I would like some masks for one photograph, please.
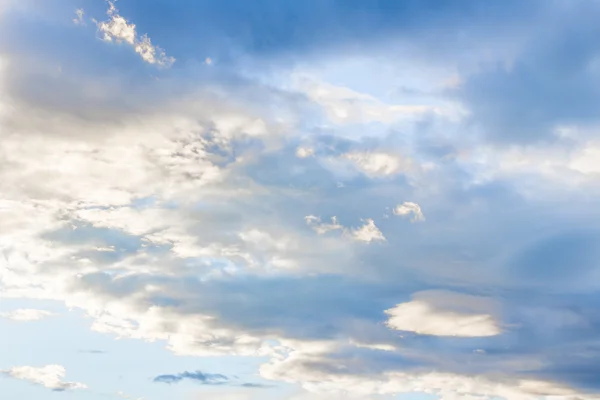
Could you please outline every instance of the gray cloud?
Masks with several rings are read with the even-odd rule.
[[[217,374],[203,373],[199,371],[191,372],[186,371],[181,373],[173,374],[159,375],[152,380],[157,383],[166,383],[170,384],[177,383],[183,380],[190,380],[198,382],[202,384],[211,385],[219,385],[228,383],[229,379],[225,376],[221,374]]]

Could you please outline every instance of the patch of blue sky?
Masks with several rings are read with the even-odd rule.
[[[67,373],[65,381],[84,382],[89,388],[81,393],[66,393],[67,397],[96,399],[105,398],[116,399],[121,391],[135,398],[162,399],[188,395],[200,389],[194,382],[184,382],[180,385],[164,385],[151,382],[158,375],[197,370],[232,376],[230,389],[247,382],[270,384],[256,374],[259,365],[265,361],[262,357],[201,357],[175,356],[167,349],[162,341],[150,342],[134,339],[118,338],[111,334],[90,331],[92,320],[76,309],[69,310],[57,302],[33,300],[3,300],[0,304],[0,312],[8,312],[22,308],[46,310],[55,314],[37,321],[14,321],[0,318],[0,352],[2,356],[0,370],[22,365],[38,367],[55,364],[64,366]],[[56,394],[27,382],[14,381],[2,376],[3,395],[15,399],[26,394],[28,398],[45,399],[55,398]]]

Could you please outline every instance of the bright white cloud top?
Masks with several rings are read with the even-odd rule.
[[[425,292],[415,294],[412,301],[399,304],[384,312],[390,316],[386,323],[391,329],[413,332],[418,334],[438,336],[477,337],[495,336],[502,332],[498,322],[492,315],[482,312],[488,299],[460,294],[448,293]]]
[[[561,400],[600,400],[597,345],[600,301],[599,117],[600,89],[599,3],[592,1],[442,1],[286,2],[267,0],[257,4],[235,0],[184,2],[128,0],[0,1],[0,349],[2,398],[155,399],[394,399]]]

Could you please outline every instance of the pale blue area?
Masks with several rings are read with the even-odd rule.
[[[59,398],[76,399],[117,399],[116,393],[121,391],[135,398],[143,397],[147,400],[158,400],[183,397],[189,394],[205,390],[216,391],[245,390],[236,386],[237,383],[273,384],[260,378],[257,374],[258,366],[265,360],[251,357],[193,357],[175,356],[165,349],[165,342],[150,343],[133,339],[115,340],[113,335],[94,332],[89,329],[92,321],[77,311],[69,311],[56,302],[19,300],[1,300],[0,313],[22,308],[36,308],[59,314],[39,321],[23,322],[0,319],[0,369],[7,369],[14,366],[27,366],[40,367],[51,364],[64,365],[67,375],[64,380],[85,383],[89,389],[61,392],[53,392],[48,389],[23,381],[2,377],[0,383],[3,398],[10,399],[30,398],[43,400]],[[219,373],[231,377],[232,384],[219,389],[204,387],[195,382],[185,381],[172,385],[151,382],[155,376],[197,370],[208,373]],[[258,392],[278,393],[275,387],[270,389],[256,388],[244,389]]]

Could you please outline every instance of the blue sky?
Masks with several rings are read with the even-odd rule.
[[[0,388],[4,399],[56,399],[383,400],[599,400],[600,224],[599,198],[600,4],[594,0],[519,1],[365,0],[255,1],[79,0],[0,0]]]

